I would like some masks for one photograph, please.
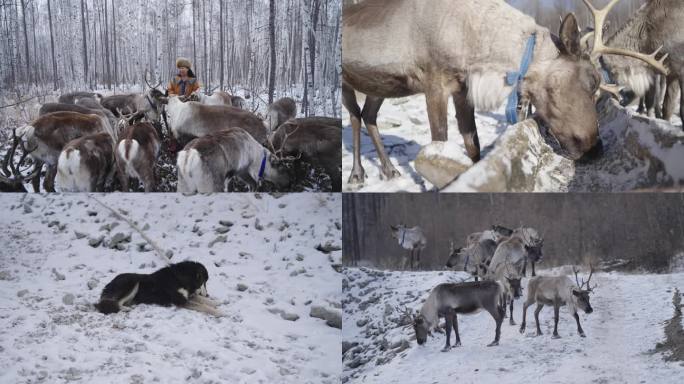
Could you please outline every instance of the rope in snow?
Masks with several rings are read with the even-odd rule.
[[[101,201],[92,195],[88,193],[88,197],[96,202],[108,210],[118,218],[124,221],[134,230],[149,244],[153,247],[158,256],[164,260],[165,264],[170,264],[169,258],[166,256],[166,252],[164,252],[158,244],[148,236],[134,223],[131,220],[105,204]]]

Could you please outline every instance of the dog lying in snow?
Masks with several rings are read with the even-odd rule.
[[[144,303],[166,306],[174,305],[217,316],[224,316],[221,312],[216,309],[217,303],[209,299],[206,289],[206,283],[208,279],[207,269],[200,263],[191,261],[183,261],[163,268],[151,274],[141,274],[129,273],[119,274],[109,283],[104,288],[99,301],[95,306],[102,314],[107,314],[130,310],[129,305]]]

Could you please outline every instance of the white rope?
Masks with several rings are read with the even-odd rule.
[[[165,264],[167,265],[171,264],[166,254],[157,243],[148,236],[131,220],[105,204],[94,196],[95,195],[88,194],[88,197],[96,202],[108,210],[119,219],[124,221],[144,239],[147,243],[151,245],[159,257],[164,260]]]

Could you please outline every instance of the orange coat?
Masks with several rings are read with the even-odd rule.
[[[200,89],[200,85],[199,81],[195,78],[188,78],[187,82],[185,86],[185,94],[181,95],[181,79],[179,76],[175,76],[170,82],[168,88],[168,94],[172,95],[187,96]]]

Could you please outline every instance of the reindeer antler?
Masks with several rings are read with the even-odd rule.
[[[590,287],[589,283],[594,271],[593,265],[590,262],[590,273],[586,283],[583,278],[580,284],[580,282],[577,275],[578,271],[574,265],[573,268],[573,272],[574,272],[577,285],[581,291],[586,285],[586,290],[590,292],[594,290],[593,289],[597,287],[597,285]]]
[[[287,121],[280,126],[278,130],[274,131],[273,134],[268,137],[268,142],[271,150],[274,156],[280,160],[298,160],[301,156],[300,152],[298,156],[292,157],[283,157],[283,150],[286,142],[288,138],[292,135],[298,130],[300,126],[291,121]],[[284,136],[280,142],[280,148],[276,150],[273,143],[273,139],[277,134],[277,132],[282,128],[284,131]],[[289,126],[295,126],[296,128],[290,131],[286,128]]]
[[[144,80],[148,87],[149,87],[152,89],[154,89],[161,85],[162,81],[160,80],[156,85],[152,86],[148,81],[148,75],[150,72],[147,68],[145,71]]]
[[[625,49],[610,47],[606,46],[603,42],[604,25],[609,11],[621,0],[611,0],[606,6],[601,9],[595,8],[589,0],[583,0],[584,4],[588,7],[593,16],[595,26],[593,31],[594,45],[591,54],[592,61],[596,62],[599,56],[603,54],[609,54],[626,56],[641,60],[652,66],[664,75],[668,75],[669,71],[664,62],[668,56],[668,54],[663,55],[659,60],[655,58],[662,48],[662,46],[650,55],[645,54]]]

